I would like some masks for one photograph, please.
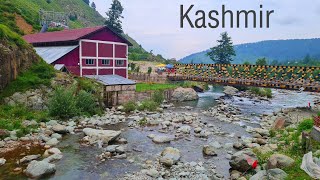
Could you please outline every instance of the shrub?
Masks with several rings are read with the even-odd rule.
[[[268,88],[264,89],[264,90],[267,97],[268,98],[272,98],[272,90]]]
[[[299,123],[298,127],[298,131],[300,132],[304,131],[311,130],[314,124],[314,123],[313,119],[307,119],[303,120],[303,121]]]
[[[255,87],[251,87],[249,90],[250,92],[259,96],[266,96],[268,98],[272,98],[272,90],[268,88],[261,88]]]
[[[165,99],[164,96],[164,92],[161,90],[159,90],[155,92],[154,93],[152,96],[152,100],[157,103],[159,104],[163,103],[164,99]]]
[[[95,84],[95,83],[92,79],[84,78],[78,78],[77,80],[78,84],[78,88],[90,93],[95,93],[99,88],[98,86],[100,85]]]
[[[124,107],[123,111],[127,113],[128,113],[132,111],[136,110],[137,104],[135,102],[131,101],[128,102],[122,106]]]
[[[150,75],[152,72],[152,67],[148,67],[148,72],[146,72]]]
[[[48,108],[49,110],[49,114],[52,116],[54,116],[62,118],[69,118],[74,116],[78,114],[77,104],[76,100],[74,96],[74,92],[72,88],[70,89],[64,89],[60,87],[58,87],[54,92],[52,97],[49,100]]]
[[[275,137],[276,136],[276,132],[272,129],[270,130],[269,131],[270,137]]]
[[[258,163],[262,165],[263,164],[267,163],[268,161],[268,160],[273,153],[274,152],[269,152],[264,154],[259,151],[259,150],[255,148],[254,150],[253,148],[253,152],[256,154],[258,159]]]
[[[143,110],[152,111],[156,111],[159,105],[159,103],[158,105],[155,101],[149,100],[144,100],[138,108],[138,110],[143,111]]]
[[[250,92],[258,95],[260,94],[260,88],[256,87],[251,87],[249,90]]]
[[[84,113],[86,115],[93,115],[97,113],[97,106],[94,98],[93,95],[83,90],[82,89],[76,97],[76,107],[78,108],[79,112]]]

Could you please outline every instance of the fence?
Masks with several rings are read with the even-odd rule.
[[[144,73],[133,73],[129,74],[129,79],[134,80],[139,83],[140,82],[145,82],[152,83],[150,82],[159,83],[165,83],[167,80],[167,76],[165,75],[151,75]]]

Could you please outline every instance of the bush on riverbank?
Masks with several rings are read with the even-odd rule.
[[[53,96],[49,99],[48,110],[49,108],[49,114],[54,117],[57,117],[65,119],[65,118],[69,118],[73,117],[77,115],[92,115],[96,114],[99,110],[97,106],[93,95],[87,92],[82,90],[77,94],[74,89],[74,88],[67,89],[60,87],[59,87],[53,92]]]
[[[156,111],[159,106],[160,105],[156,102],[152,100],[144,100],[144,102],[143,100],[139,106],[134,102],[130,101],[130,102],[124,104],[123,107],[124,107],[123,110],[124,112],[129,113],[136,110],[142,111],[146,110],[149,111],[153,112],[151,111]]]
[[[135,102],[131,101],[128,102],[123,105],[124,108],[123,109],[124,112],[128,113],[133,111],[136,110],[137,106],[137,104]]]
[[[164,99],[165,101],[164,92],[161,90],[157,90],[159,91],[154,92],[154,94],[153,94],[151,99],[155,102],[159,104],[163,103]]]
[[[252,87],[248,89],[250,90],[249,91],[254,94],[260,96],[270,98],[272,98],[272,90],[268,88],[260,88],[256,87]]]
[[[145,100],[143,101],[142,101],[140,106],[138,106],[138,110],[140,111],[144,111],[145,110],[149,111],[153,112],[151,111],[156,111],[159,106],[159,104],[152,100]]]

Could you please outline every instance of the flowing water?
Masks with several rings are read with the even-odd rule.
[[[107,129],[122,130],[121,137],[126,138],[128,142],[127,147],[127,159],[112,159],[101,162],[95,157],[103,151],[97,147],[88,147],[80,145],[79,141],[83,137],[82,133],[74,135],[66,135],[58,146],[63,154],[63,158],[59,161],[55,163],[57,168],[56,174],[46,178],[47,179],[121,179],[124,174],[139,171],[141,170],[141,166],[147,160],[155,160],[164,148],[169,146],[177,148],[181,151],[182,156],[181,161],[188,162],[194,161],[197,162],[211,163],[217,166],[217,171],[227,177],[229,176],[229,161],[226,157],[227,151],[222,149],[217,151],[218,157],[205,158],[202,153],[202,146],[214,141],[218,141],[221,145],[226,146],[226,144],[238,141],[238,137],[250,136],[243,128],[235,124],[225,123],[218,120],[213,117],[202,116],[200,112],[201,121],[210,123],[227,133],[225,136],[217,135],[210,136],[209,139],[202,139],[192,136],[187,137],[176,140],[168,144],[155,144],[146,136],[150,134],[160,134],[155,127],[146,127],[139,129],[132,129],[128,128],[126,123],[106,127]],[[272,113],[273,111],[288,107],[307,106],[309,101],[312,102],[315,97],[309,93],[302,93],[274,90],[273,91],[275,98],[270,101],[266,101],[258,102],[247,98],[235,97],[226,101],[231,104],[240,108],[243,114],[251,121],[259,121],[258,115],[265,113]],[[175,111],[187,111],[178,107],[186,106],[190,106],[194,109],[187,112],[197,112],[217,105],[217,100],[223,95],[221,87],[210,87],[209,91],[199,94],[200,99],[196,101],[177,103],[178,108]],[[11,162],[0,168],[0,179],[28,179],[25,177],[11,173],[13,160],[8,160]],[[174,134],[168,134],[174,137]],[[29,154],[35,153],[31,151]]]

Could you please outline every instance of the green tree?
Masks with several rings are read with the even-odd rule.
[[[120,34],[123,33],[122,24],[122,23],[121,19],[123,18],[122,13],[124,9],[121,4],[119,0],[113,0],[110,8],[108,12],[106,12],[107,18],[105,23],[107,26],[115,31]]]
[[[303,63],[306,64],[310,63],[312,60],[309,54],[307,54],[303,60]]]
[[[273,60],[270,65],[274,65],[272,66],[277,65],[280,63],[276,60]]]
[[[90,2],[89,0],[88,0],[83,0],[88,6]]]
[[[258,60],[257,58],[256,65],[264,66],[267,65],[267,61],[266,58],[259,58]]]
[[[96,5],[93,1],[91,4],[91,7],[96,10]]]
[[[221,39],[217,41],[218,43],[218,45],[210,49],[212,50],[206,54],[216,63],[219,64],[231,64],[231,61],[233,61],[232,57],[236,55],[233,47],[233,43],[231,37],[228,36],[227,32],[225,32],[221,34]]]
[[[242,64],[245,65],[249,65],[252,64],[248,61],[246,61]]]

